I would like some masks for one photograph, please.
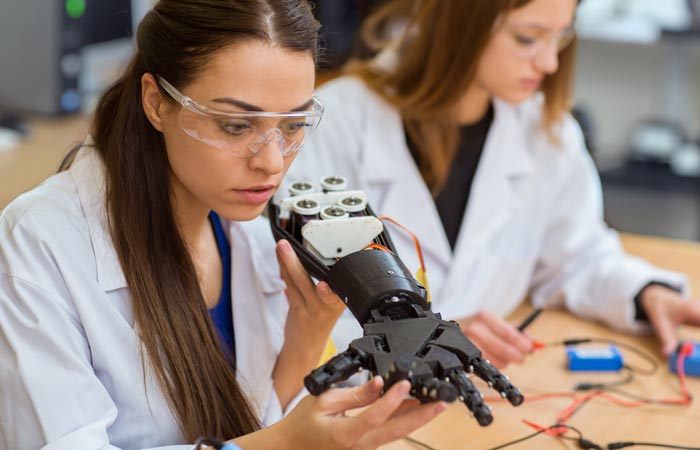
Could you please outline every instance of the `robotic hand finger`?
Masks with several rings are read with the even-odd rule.
[[[517,406],[523,403],[524,398],[519,389],[512,385],[507,377],[501,373],[486,360],[480,357],[474,360],[472,364],[474,373],[491,387],[498,391],[502,397],[508,400],[512,405]]]
[[[364,364],[366,357],[353,349],[349,349],[331,358],[328,362],[313,370],[310,374],[305,377],[304,382],[305,386],[310,393],[317,396],[321,394],[337,383],[346,380],[355,373],[364,369]]]
[[[466,406],[481,426],[488,426],[493,420],[491,413],[491,409],[483,402],[483,397],[472,382],[467,376],[465,372],[460,370],[453,370],[448,374],[448,378],[458,389],[460,399]]]

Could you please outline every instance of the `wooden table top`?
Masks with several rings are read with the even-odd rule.
[[[438,450],[465,449],[486,450],[533,433],[534,429],[526,425],[524,419],[546,426],[554,424],[559,413],[572,403],[572,398],[562,397],[536,400],[538,395],[550,393],[571,393],[575,382],[605,382],[619,379],[623,376],[618,373],[611,374],[570,372],[566,369],[565,349],[560,346],[537,351],[522,364],[509,366],[506,371],[513,383],[521,389],[526,397],[525,403],[517,408],[495,398],[492,391],[479,380],[475,382],[493,408],[494,423],[487,427],[479,427],[462,403],[456,403],[431,423],[413,433],[412,437]],[[604,447],[608,442],[627,441],[643,441],[700,447],[700,411],[700,400],[696,400],[689,406],[648,405],[632,408],[621,407],[603,399],[593,399],[574,414],[568,422],[582,431],[585,437]],[[527,330],[542,342],[558,341],[570,337],[591,337],[608,338],[632,345],[654,357],[660,366],[652,376],[635,375],[633,382],[623,387],[625,391],[650,398],[678,398],[681,392],[677,376],[670,373],[654,337],[627,335],[615,332],[599,324],[584,321],[564,311],[546,310]],[[623,244],[629,252],[643,257],[660,266],[687,273],[696,293],[700,287],[700,245],[686,242],[632,235],[623,235]],[[538,436],[507,448],[520,449],[577,449],[576,443],[543,435]],[[383,450],[414,450],[422,447],[405,441],[399,441],[382,447]],[[681,330],[681,338],[700,341],[700,329],[685,327]],[[524,304],[510,317],[516,324],[532,310],[529,304]],[[644,361],[633,354],[622,350],[627,362],[644,368]],[[688,387],[691,393],[700,394],[700,378],[688,378]]]

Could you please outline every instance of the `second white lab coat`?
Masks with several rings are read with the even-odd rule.
[[[540,125],[542,98],[538,96],[517,106],[494,99],[495,115],[476,174],[455,248],[451,250],[434,202],[408,149],[400,114],[358,79],[344,76],[322,86],[317,94],[326,107],[322,122],[294,162],[286,180],[310,179],[317,182],[323,176],[335,174],[348,177],[348,188],[365,190],[376,213],[389,216],[406,226],[418,236],[423,249],[434,309],[450,320],[470,315],[480,311],[490,311],[502,316],[508,315],[528,294],[537,307],[565,306],[580,316],[602,321],[619,330],[642,330],[645,325],[635,321],[634,297],[647,282],[656,279],[687,290],[687,284],[683,275],[656,268],[641,259],[625,255],[616,234],[602,221],[602,195],[595,167],[584,145],[580,128],[568,114],[558,128],[561,146],[554,145]],[[412,237],[388,224],[400,257],[413,272],[420,267]],[[359,335],[360,330],[349,315],[344,315],[333,335],[341,350],[350,338]]]
[[[61,450],[136,449],[155,448],[188,449],[178,424],[147,363],[144,380],[138,333],[135,329],[130,294],[105,221],[103,168],[96,151],[88,148],[82,150],[70,170],[60,173],[10,204],[0,215],[0,448]],[[262,421],[267,425],[277,420],[284,414],[272,386],[272,372],[284,339],[284,327],[288,305],[274,250],[275,244],[267,220],[261,218],[245,223],[222,222],[231,246],[232,304],[236,347],[237,379]]]

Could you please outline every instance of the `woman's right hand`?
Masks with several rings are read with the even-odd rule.
[[[497,369],[504,369],[509,363],[522,363],[527,355],[533,351],[534,343],[531,337],[526,333],[521,332],[512,324],[500,317],[490,312],[483,311],[474,315],[457,320],[463,332],[482,352],[484,358],[489,360]]]
[[[317,397],[307,396],[282,420],[268,428],[242,437],[235,440],[236,444],[245,449],[279,449],[360,450],[371,449],[404,437],[431,420],[447,408],[447,404],[440,402],[421,404],[416,400],[404,398],[410,389],[409,381],[402,381],[395,384],[382,396],[383,379],[377,376],[362,386],[351,388],[334,388]],[[367,408],[353,416],[346,416],[345,411],[366,406]]]
[[[303,387],[304,376],[317,367],[333,327],[345,308],[343,301],[334,294],[326,282],[320,282],[316,286],[287,240],[280,240],[277,244],[277,253],[282,277],[285,282],[289,308],[284,331],[284,342],[277,360],[273,374],[274,388],[282,409],[286,410],[289,404],[299,393]]]

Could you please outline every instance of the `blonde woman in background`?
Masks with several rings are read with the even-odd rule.
[[[348,177],[348,187],[366,190],[375,210],[400,222],[416,234],[422,245],[435,310],[456,321],[497,367],[524,360],[533,347],[533,339],[503,319],[528,295],[536,307],[566,307],[582,317],[601,321],[619,330],[638,331],[652,328],[660,338],[663,352],[668,355],[677,345],[676,327],[682,323],[700,325],[700,304],[686,299],[687,285],[684,275],[663,270],[623,253],[617,234],[603,223],[600,183],[593,163],[585,147],[580,128],[569,113],[576,47],[574,27],[577,0],[390,0],[367,20],[363,31],[367,42],[381,45],[378,55],[369,61],[350,63],[345,75],[322,86],[317,93],[326,106],[324,121],[286,179],[317,179],[330,173]],[[398,229],[392,234],[402,259],[415,270],[419,263],[412,239]],[[339,348],[361,332],[352,319],[343,315],[333,335]]]

